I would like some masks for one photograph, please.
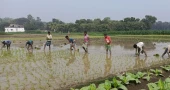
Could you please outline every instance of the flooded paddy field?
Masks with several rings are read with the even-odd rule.
[[[159,65],[165,61],[168,61],[168,56],[166,55],[164,56],[165,58],[160,57],[164,51],[164,47],[170,44],[167,40],[161,40],[163,39],[158,40],[144,39],[134,39],[134,37],[123,38],[115,37],[112,38],[112,55],[106,55],[105,49],[103,41],[103,37],[98,38],[91,38],[89,49],[89,53],[85,53],[81,47],[82,41],[84,39],[77,39],[77,48],[80,51],[70,51],[68,45],[61,47],[61,44],[68,42],[64,38],[56,39],[52,40],[52,48],[50,52],[47,47],[45,51],[43,49],[43,45],[45,42],[45,40],[41,38],[40,40],[36,39],[34,41],[34,47],[38,47],[41,49],[34,49],[33,53],[28,53],[24,47],[25,45],[26,39],[22,38],[22,40],[17,39],[17,40],[13,39],[11,49],[10,51],[6,51],[6,47],[0,50],[0,90],[28,90],[33,89],[40,90],[44,89],[45,90],[66,90],[72,87],[74,87],[95,81],[101,78],[106,78],[109,76],[117,75],[127,71],[140,70],[157,65]],[[139,58],[135,56],[135,49],[133,48],[133,44],[139,41],[143,41],[146,47],[147,57],[142,53]],[[155,54],[161,55],[158,57],[152,56]]]

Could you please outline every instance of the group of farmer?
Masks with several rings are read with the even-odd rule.
[[[132,46],[136,49],[135,52],[137,53],[134,53],[138,56],[141,54],[139,53],[145,54],[146,57],[147,55],[147,54],[145,50],[145,46],[143,42],[139,42],[135,44]],[[112,43],[110,36],[109,36],[106,34],[104,34],[105,46],[106,50],[106,54],[108,54],[108,50],[111,56],[111,41]],[[87,54],[88,52],[88,47],[90,43],[90,39],[88,33],[87,35],[87,31],[84,31],[84,41],[82,47]],[[49,30],[48,33],[46,37],[46,41],[47,40],[45,44],[44,45],[44,51],[47,45],[48,46],[50,51],[51,49],[50,45],[51,47],[52,36]],[[76,43],[75,39],[70,38],[67,34],[65,37],[68,41],[70,45],[70,50],[74,50],[72,49],[76,50],[76,46],[75,48]],[[33,50],[33,40],[28,40],[25,45],[25,47],[26,47],[29,52],[31,48],[32,52]],[[6,46],[7,46],[7,50],[10,50],[11,41],[9,40],[3,40],[5,41],[1,41],[3,45],[1,48],[1,49]],[[167,53],[169,57],[170,48],[170,44],[165,50],[163,54],[162,53],[162,57]],[[65,44],[66,46],[66,43]]]

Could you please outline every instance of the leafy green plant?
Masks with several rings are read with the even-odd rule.
[[[155,83],[151,83],[147,84],[147,85],[149,89],[150,90],[170,90],[170,78],[168,78],[164,81],[163,82],[160,78],[159,81]]]
[[[112,86],[115,88],[112,88],[116,90],[117,89],[127,90],[126,86],[125,86],[121,83],[122,82],[118,80],[114,77],[112,82]]]
[[[83,87],[79,90],[96,90],[96,85],[95,84],[91,84],[88,86]],[[75,89],[71,88],[71,90],[77,90],[79,89]]]
[[[164,76],[162,74],[162,70],[157,69],[153,70],[155,69],[150,69],[151,73],[152,72],[157,76]]]
[[[145,76],[147,74],[144,72],[137,72],[136,75],[137,78],[139,79]]]
[[[142,78],[148,81],[150,81],[151,76],[150,78],[150,76],[154,73],[152,73],[149,71],[148,71],[146,76]]]
[[[99,84],[98,88],[96,89],[99,90],[110,90],[111,88],[111,82],[109,80],[105,80],[105,83]]]
[[[124,84],[129,84],[130,79],[127,77],[122,75],[117,77],[119,77],[119,78],[123,83]]]
[[[130,81],[135,81],[135,83],[141,83],[139,80],[137,75],[130,73],[126,73],[126,76],[129,77]]]
[[[141,83],[136,75],[131,73],[126,73],[125,76],[120,75],[122,76],[118,76],[121,81],[125,84],[129,84],[130,81],[135,81],[135,83]]]
[[[165,65],[167,66],[159,66],[162,68],[167,71],[170,71],[170,65]]]

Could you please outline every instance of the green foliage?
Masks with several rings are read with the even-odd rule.
[[[152,72],[157,76],[164,76],[162,74],[162,70],[157,69],[153,70],[155,69],[150,69],[151,73]]]
[[[138,78],[139,77],[134,74],[130,73],[126,73],[125,76],[121,76],[123,75],[119,76],[119,79],[125,84],[129,84],[130,81],[135,81],[135,83],[141,83]]]
[[[144,72],[137,72],[136,76],[138,79],[142,78],[147,74]]]
[[[159,66],[162,68],[167,71],[170,71],[170,65],[165,65],[167,66]]]
[[[149,89],[150,90],[170,90],[170,78],[166,78],[165,81],[162,81],[160,78],[159,81],[155,83],[151,83],[147,84],[147,85]]]
[[[122,81],[120,81],[115,78],[114,77],[112,83],[113,89],[118,90],[118,89],[127,90],[126,86],[125,86],[120,82]]]
[[[152,73],[148,71],[147,74],[148,75],[142,78],[148,81],[150,81],[151,76],[150,78],[150,76],[154,73]]]

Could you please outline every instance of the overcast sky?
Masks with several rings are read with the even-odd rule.
[[[43,21],[51,21],[53,17],[61,20],[65,22],[73,22],[78,19],[92,19],[99,18],[103,19],[105,17],[109,17],[113,20],[120,20],[126,17],[135,17],[142,18],[146,15],[152,15],[157,17],[159,21],[170,21],[170,0],[0,0],[0,18],[8,17],[15,18],[23,17],[27,17],[28,13],[35,17],[39,16],[42,20]]]

